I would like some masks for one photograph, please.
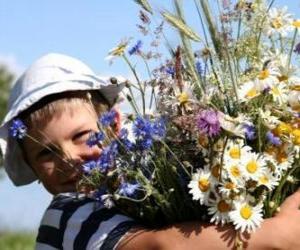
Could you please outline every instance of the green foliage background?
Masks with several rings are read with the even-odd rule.
[[[35,241],[35,237],[36,237],[33,233],[23,232],[0,232],[0,249],[3,250],[30,250],[34,249]]]
[[[9,91],[11,86],[11,84],[14,79],[14,74],[11,72],[9,70],[6,66],[2,64],[2,66],[0,63],[0,121],[2,122],[3,119],[6,112],[7,107],[7,103],[9,95]],[[1,151],[0,153],[0,169],[2,165],[2,160]],[[1,247],[0,245],[0,249],[2,249]]]

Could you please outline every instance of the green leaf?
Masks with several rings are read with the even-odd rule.
[[[143,9],[151,14],[153,14],[153,12],[151,6],[148,2],[147,0],[134,0],[136,3],[140,5]]]
[[[194,41],[199,42],[201,41],[201,39],[196,32],[195,32],[188,26],[179,18],[172,14],[168,12],[163,12],[161,13],[167,22],[168,22],[189,38]]]

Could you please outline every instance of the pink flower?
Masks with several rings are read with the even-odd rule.
[[[210,137],[212,137],[216,136],[220,133],[221,129],[220,125],[218,112],[212,109],[208,109],[210,110],[203,110],[199,112],[197,119],[197,125],[200,131]]]

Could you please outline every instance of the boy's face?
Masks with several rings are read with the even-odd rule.
[[[80,166],[85,161],[98,158],[101,152],[100,148],[96,146],[90,148],[86,143],[87,139],[92,131],[97,131],[97,116],[91,109],[90,105],[85,103],[74,105],[70,105],[70,107],[59,114],[55,113],[47,124],[41,126],[40,130],[34,129],[28,133],[41,144],[31,141],[33,140],[26,138],[24,142],[24,150],[28,163],[35,171],[39,179],[50,193],[55,194],[66,192],[71,192],[76,191],[76,186],[80,176]],[[47,147],[41,145],[47,145]],[[64,157],[61,152],[65,155]]]

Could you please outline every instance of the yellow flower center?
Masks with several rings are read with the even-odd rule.
[[[265,175],[264,175],[259,178],[259,182],[262,184],[266,184],[269,183],[269,178]]]
[[[211,172],[214,177],[217,178],[220,176],[220,166],[218,165],[214,165],[216,166],[212,167]]]
[[[232,182],[227,182],[224,186],[226,189],[232,190],[237,186]]]
[[[231,207],[230,206],[226,201],[222,200],[217,204],[217,209],[222,213],[227,212],[229,211]]]
[[[250,98],[252,98],[258,95],[258,93],[254,87],[252,88],[246,93],[245,97]]]
[[[294,85],[296,86],[291,86],[290,89],[296,91],[300,91],[300,85]],[[298,82],[298,84],[299,84],[299,83]]]
[[[282,151],[281,152],[277,152],[276,157],[276,161],[277,159],[278,163],[282,163],[287,161],[288,158],[286,153]]]
[[[277,77],[280,82],[288,80],[288,76],[284,75],[279,76]]]
[[[270,73],[268,69],[264,69],[266,70],[262,70],[259,74],[258,78],[261,80],[263,80],[269,77],[270,75]]]
[[[296,28],[300,28],[300,20],[297,20],[293,21],[292,25]]]
[[[251,160],[246,166],[247,171],[252,174],[256,172],[258,168],[258,165],[256,161],[255,160]]]
[[[123,55],[125,50],[127,46],[127,43],[122,43],[120,44],[109,53],[110,54],[114,56],[119,56]]]
[[[293,142],[295,145],[300,145],[300,129],[294,129],[292,132],[293,137],[294,135]]]
[[[177,97],[180,104],[182,104],[186,103],[189,99],[189,97],[187,93],[186,92],[182,92],[179,96],[178,94],[178,97]]]
[[[277,17],[276,19],[275,17],[271,23],[271,26],[276,29],[280,29],[283,25],[282,18],[281,17]]]
[[[243,206],[240,210],[240,214],[243,219],[248,220],[252,215],[252,211],[250,206],[247,205]]]
[[[240,175],[240,171],[238,167],[236,166],[232,166],[230,170],[231,174],[235,177],[239,177]]]
[[[208,179],[206,178],[201,178],[198,182],[198,186],[201,191],[204,192],[208,191],[209,187],[210,187],[210,183]]]
[[[230,157],[234,159],[239,159],[241,154],[240,149],[239,147],[235,146],[231,148],[229,152]]]

